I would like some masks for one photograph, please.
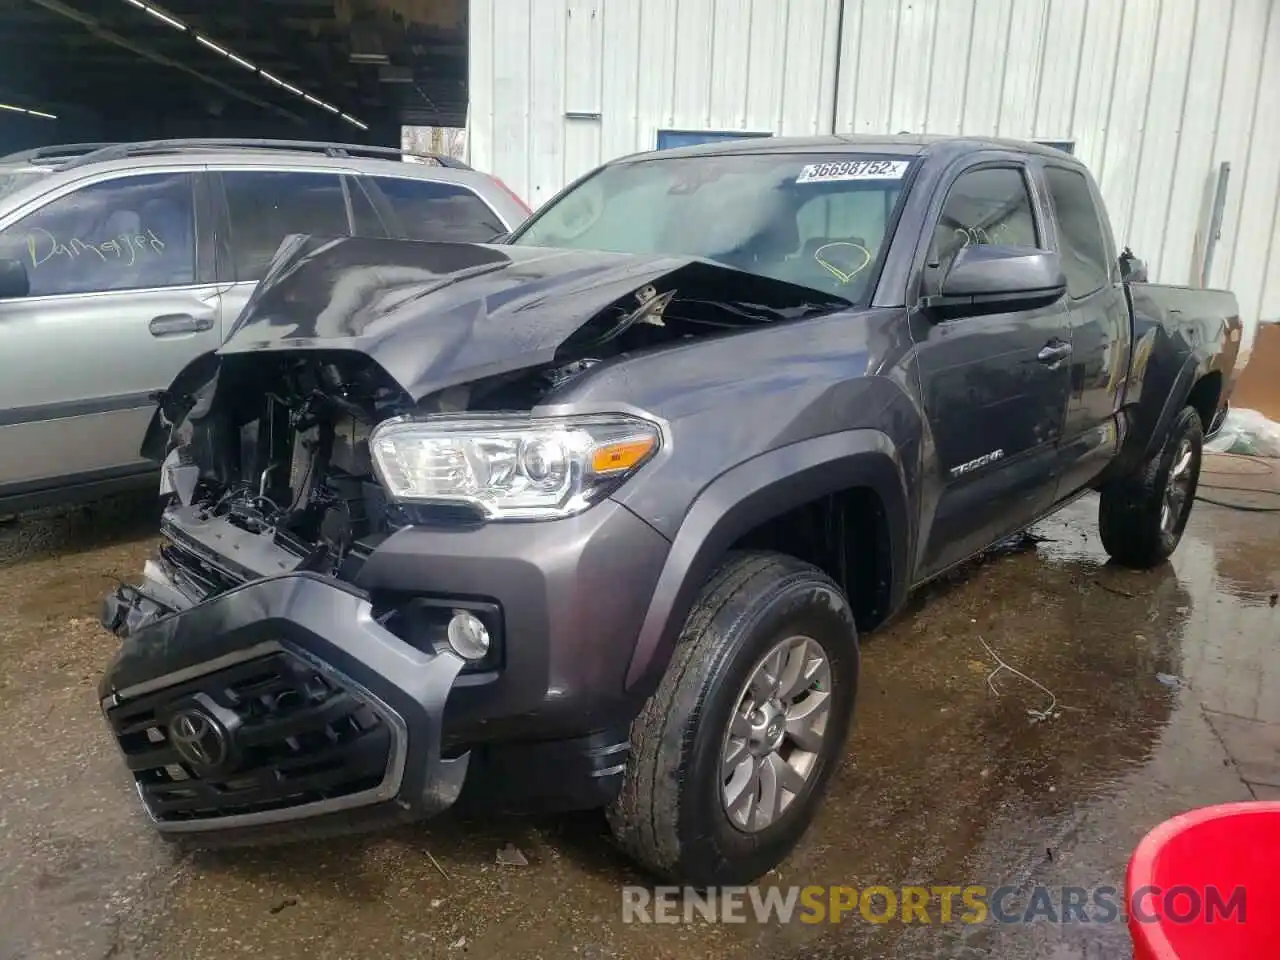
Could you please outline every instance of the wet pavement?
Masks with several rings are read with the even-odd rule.
[[[1189,807],[1280,792],[1280,770],[1269,744],[1280,718],[1280,516],[1199,504],[1173,564],[1146,574],[1109,567],[1096,536],[1096,502],[1089,497],[1043,525],[1019,549],[996,553],[929,587],[894,624],[864,641],[863,684],[849,753],[814,828],[769,884],[1014,886],[1006,908],[1015,913],[1033,886],[1120,886],[1129,852],[1150,826]],[[1129,954],[1123,921],[1081,924],[916,923],[871,924],[855,913],[842,924],[623,924],[620,885],[646,883],[608,844],[598,816],[470,821],[453,817],[388,833],[268,850],[181,855],[152,835],[95,709],[94,684],[115,642],[95,624],[98,599],[117,578],[134,576],[150,548],[155,517],[149,503],[125,503],[0,528],[0,960],[75,958],[474,958],[986,957],[1097,958]],[[498,865],[494,855],[509,843],[521,850],[527,865]],[[1005,671],[988,680],[1001,661],[1045,688]]]

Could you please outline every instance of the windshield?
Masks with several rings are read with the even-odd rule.
[[[649,159],[606,166],[537,213],[514,237],[512,244],[618,252],[693,256],[713,260],[745,271],[816,288],[856,302],[866,294],[895,215],[911,164],[907,158],[843,154],[830,156],[751,154]]]
[[[48,175],[49,171],[37,169],[9,170],[0,170],[0,197],[5,196]]]

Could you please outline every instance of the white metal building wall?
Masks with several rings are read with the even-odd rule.
[[[845,0],[841,30],[841,0],[470,0],[470,150],[473,164],[496,174],[536,207],[567,182],[605,159],[656,146],[657,130],[732,130],[795,134],[849,132],[967,133],[1068,141],[1099,178],[1120,240],[1149,261],[1154,280],[1187,284],[1199,269],[1219,162],[1232,165],[1224,217],[1210,280],[1237,292],[1246,323],[1280,316],[1280,0]]]

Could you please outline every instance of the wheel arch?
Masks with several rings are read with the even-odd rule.
[[[1130,474],[1159,450],[1174,418],[1185,405],[1196,383],[1208,373],[1208,364],[1192,352],[1177,350],[1160,329],[1150,335],[1159,341],[1146,361],[1140,376],[1141,392],[1124,412],[1125,438],[1119,454],[1108,467],[1103,478],[1104,483]]]
[[[756,529],[807,504],[851,489],[865,490],[877,500],[887,534],[888,558],[888,605],[896,608],[905,592],[911,532],[906,483],[899,453],[890,438],[880,430],[862,429],[825,435],[777,448],[726,471],[701,491],[678,528],[638,636],[624,682],[628,692],[649,695],[661,678],[681,630],[701,588],[727,552]]]
[[[141,457],[162,464],[167,454],[171,428],[189,411],[197,395],[207,392],[215,382],[222,360],[216,351],[208,351],[194,358],[178,373],[170,384],[156,394],[157,407],[145,433],[139,452]]]
[[[1182,409],[1195,399],[1196,390],[1213,375],[1204,362],[1193,353],[1183,357],[1180,367],[1172,379],[1163,404],[1146,440],[1143,450],[1144,458],[1152,455],[1160,449],[1173,422]],[[1219,393],[1214,393],[1212,399],[1215,404]],[[1207,432],[1209,424],[1205,422],[1204,427]]]
[[[1193,406],[1199,415],[1206,435],[1210,433],[1221,399],[1225,385],[1225,377],[1221,371],[1212,369],[1207,372],[1200,373],[1191,388],[1186,399],[1187,405]]]

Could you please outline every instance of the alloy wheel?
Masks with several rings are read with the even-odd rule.
[[[1194,479],[1192,469],[1194,454],[1190,437],[1183,437],[1177,449],[1169,475],[1161,504],[1161,530],[1167,534],[1174,534],[1184,514],[1190,498]]]
[[[792,636],[776,644],[757,662],[739,695],[724,740],[721,769],[723,807],[732,824],[743,832],[756,833],[775,823],[803,791],[815,771],[828,726],[831,704],[831,666],[821,645],[810,637]]]

